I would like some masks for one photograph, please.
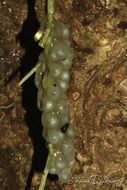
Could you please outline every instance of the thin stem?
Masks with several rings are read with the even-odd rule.
[[[48,7],[47,5],[48,11],[48,18],[47,29],[46,29],[44,37],[40,40],[39,45],[41,47],[45,48],[45,54],[47,57],[48,53],[49,47],[51,45],[52,37],[51,33],[53,28],[53,22],[54,8],[54,4],[55,0],[48,0]],[[35,66],[29,73],[25,75],[25,78],[24,76],[22,80],[21,78],[21,80],[18,84],[18,86],[21,86],[35,71],[36,73],[37,68],[41,65],[39,64]],[[40,31],[38,31],[35,35],[35,41],[39,40],[42,36],[42,32]]]
[[[1,123],[6,114],[4,112],[3,114],[0,118],[0,121]]]
[[[47,59],[49,51],[49,47],[51,46],[52,38],[52,33],[54,25],[53,24],[54,8],[54,4],[55,0],[48,0],[48,7],[47,5],[48,11],[48,18],[47,27],[45,31],[44,37],[40,40],[39,45],[39,46],[44,48],[45,58]],[[54,157],[53,154],[53,146],[51,143],[49,146],[49,152],[46,164],[44,171],[42,175],[41,182],[38,190],[44,190],[44,188],[46,181],[49,170]]]
[[[48,11],[48,19],[47,26],[44,37],[40,40],[39,45],[40,47],[45,48],[46,55],[48,52],[48,50],[51,43],[51,40],[50,41],[49,38],[51,39],[52,36],[51,32],[52,34],[53,24],[54,9],[54,4],[55,0],[48,0],[48,7],[47,5]]]
[[[52,33],[54,25],[53,23],[54,13],[54,4],[55,0],[48,0],[48,7],[47,5],[48,11],[48,16],[47,31],[47,37],[46,35],[44,36],[48,38],[43,39],[44,41],[45,42],[46,42],[45,54],[47,57],[49,49],[49,48],[51,44],[52,38]]]
[[[42,176],[40,185],[38,190],[44,190],[45,184],[49,170],[53,159],[53,148],[51,144],[49,146],[49,152],[46,164],[43,175]]]
[[[6,106],[0,106],[0,109],[8,109],[12,107],[15,103],[14,102]]]
[[[40,62],[39,64],[38,64],[29,71],[21,80],[18,84],[18,86],[20,86],[33,74],[35,73],[33,72],[37,72],[36,71],[41,64]]]

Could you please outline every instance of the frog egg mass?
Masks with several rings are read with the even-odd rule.
[[[75,162],[75,157],[74,159],[75,154],[74,141],[75,133],[73,128],[69,121],[69,110],[67,98],[66,93],[68,89],[69,85],[70,75],[70,70],[72,63],[73,54],[70,46],[69,39],[69,30],[65,24],[54,19],[53,21],[52,42],[49,48],[48,57],[42,52],[39,57],[38,63],[37,64],[41,63],[41,64],[36,71],[35,78],[35,84],[38,90],[37,101],[37,106],[42,112],[42,116],[41,121],[44,128],[42,134],[42,135],[49,144],[50,142],[53,146],[53,156],[54,158],[49,171],[50,174],[57,174],[61,182],[65,183],[71,179],[71,169]],[[46,22],[45,18],[40,27],[40,31],[44,32]]]

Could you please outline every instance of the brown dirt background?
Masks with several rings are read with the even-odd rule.
[[[105,7],[102,0],[65,0],[56,0],[55,9],[55,17],[69,26],[70,30],[70,39],[74,54],[73,65],[71,71],[71,77],[70,86],[67,94],[70,102],[70,119],[73,124],[77,134],[75,140],[76,156],[76,163],[73,169],[73,179],[68,183],[63,185],[53,176],[49,176],[45,189],[50,190],[127,190],[127,0],[117,0],[107,1],[108,5]],[[45,164],[47,153],[45,142],[41,137],[42,129],[40,121],[41,114],[36,107],[36,89],[34,85],[34,76],[29,79],[20,89],[17,85],[21,78],[36,64],[38,56],[41,50],[34,41],[33,38],[39,26],[39,22],[45,13],[45,1],[36,0],[1,0],[0,3],[0,97],[0,190],[37,190],[42,172]]]

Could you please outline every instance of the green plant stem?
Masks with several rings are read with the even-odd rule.
[[[39,45],[40,47],[44,48],[45,58],[47,59],[52,40],[52,33],[54,25],[53,23],[54,9],[54,4],[55,0],[48,0],[48,6],[47,4],[48,12],[48,17],[47,28],[46,28],[44,37],[40,40]],[[44,190],[44,188],[46,181],[49,170],[51,166],[51,164],[53,160],[54,154],[53,150],[53,146],[51,143],[49,146],[49,152],[46,164],[44,171],[42,175],[41,182],[38,190]],[[46,70],[45,73],[46,75]],[[44,76],[45,78],[45,75]]]
[[[27,73],[21,80],[18,84],[18,86],[20,86],[33,74],[35,73],[33,72],[37,72],[36,71],[41,64],[42,63],[38,64],[30,70],[31,71]]]
[[[47,29],[46,29],[44,37],[40,40],[39,45],[40,47],[44,48],[44,51],[46,56],[48,55],[48,51],[51,44],[52,38],[51,31],[52,33],[53,26],[53,22],[54,8],[54,4],[55,0],[48,0],[48,7],[47,5],[48,11],[48,18]],[[26,76],[22,78],[24,79],[20,79],[22,80],[18,83],[18,86],[20,86],[35,72],[36,72],[37,69],[40,65],[39,64],[35,66],[29,73],[25,75]],[[40,31],[38,31],[35,36],[34,39],[35,37],[35,41],[39,40],[41,38],[42,34],[42,32]]]
[[[53,148],[51,144],[49,146],[49,152],[46,164],[44,171],[42,176],[40,185],[38,190],[44,190],[45,184],[47,177],[51,164],[53,160]]]
[[[53,23],[54,9],[54,4],[55,0],[48,0],[48,6],[47,4],[48,12],[48,19],[47,26],[44,37],[40,40],[39,45],[40,47],[44,48],[46,54],[48,54],[48,50],[50,45],[51,45],[52,37]]]

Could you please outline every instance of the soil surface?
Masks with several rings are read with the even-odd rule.
[[[71,69],[71,75],[70,86],[67,94],[70,105],[70,119],[75,129],[76,133],[75,143],[76,153],[75,157],[76,163],[72,171],[73,175],[71,181],[62,185],[56,176],[48,176],[45,190],[127,190],[127,0],[74,0],[56,0],[55,7],[55,18],[65,23],[70,28],[70,41],[74,54],[73,65]],[[0,5],[0,104],[0,190],[37,190],[40,182],[40,178],[44,168],[47,156],[46,143],[42,137],[41,114],[36,105],[37,93],[34,83],[34,75],[25,82],[22,87],[18,87],[18,83],[22,77],[30,71],[36,63],[41,49],[34,41],[34,37],[45,14],[46,0],[22,0],[18,1],[14,0],[1,0]]]

